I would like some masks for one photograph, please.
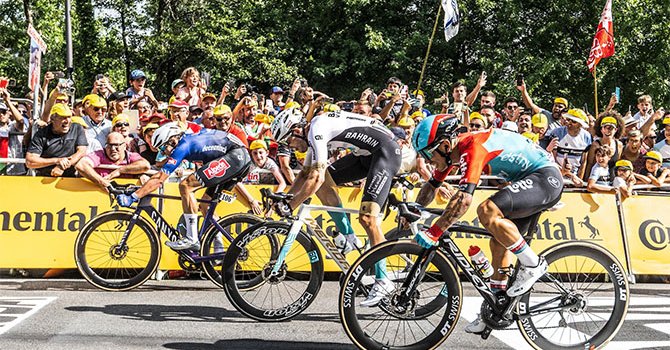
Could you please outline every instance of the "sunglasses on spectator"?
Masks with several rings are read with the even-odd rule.
[[[129,127],[130,125],[129,123],[125,122],[121,122],[116,124],[115,123],[115,127]]]
[[[124,145],[126,144],[124,143],[108,143],[105,145],[109,148],[120,148]]]
[[[516,105],[508,105],[506,108],[509,110],[513,110],[515,109],[519,107]]]
[[[104,112],[108,111],[107,110],[107,108],[103,107],[93,107],[93,110],[97,112],[101,110]]]
[[[484,125],[476,123],[470,123],[469,125],[471,129],[477,129],[484,128]]]

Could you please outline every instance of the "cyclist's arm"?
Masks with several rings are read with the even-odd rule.
[[[290,166],[290,155],[287,156],[283,155],[277,157],[278,159],[279,166],[283,175],[285,176],[288,183],[288,184],[292,185],[294,183],[295,179],[295,175],[292,170]]]
[[[289,204],[292,208],[296,208],[308,198],[316,193],[325,180],[326,163],[317,163],[313,166],[307,166],[299,173],[289,193],[294,195],[293,199],[291,200]]]
[[[467,190],[459,190],[450,200],[442,215],[437,219],[434,225],[439,227],[443,231],[447,229],[466,213],[472,203],[473,195]],[[474,190],[475,184],[468,184],[468,187],[472,187],[473,192]]]
[[[157,189],[169,178],[170,174],[162,171],[160,171],[155,174],[139,189],[135,193],[139,199],[151,193]]]
[[[275,188],[275,192],[283,192],[286,187],[286,183],[280,170],[279,167],[274,167],[271,171],[278,183],[276,187]]]

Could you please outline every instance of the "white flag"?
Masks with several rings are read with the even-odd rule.
[[[457,0],[442,0],[442,6],[444,10],[445,14],[444,19],[444,30],[446,41],[448,41],[457,35],[459,29],[460,17],[458,7]]]

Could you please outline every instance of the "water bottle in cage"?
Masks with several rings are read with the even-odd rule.
[[[472,262],[475,267],[480,273],[482,277],[487,278],[491,277],[493,275],[494,271],[490,262],[486,256],[481,250],[478,246],[470,246],[469,251],[468,249],[468,254]]]

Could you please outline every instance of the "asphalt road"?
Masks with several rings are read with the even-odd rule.
[[[336,298],[338,286],[337,282],[326,282],[316,300],[305,313],[289,323],[259,323],[246,318],[237,312],[226,299],[225,294],[207,281],[187,280],[151,281],[134,291],[118,293],[105,292],[94,289],[82,280],[18,280],[0,279],[0,349],[68,349],[228,349],[353,349],[339,322]],[[627,321],[608,349],[670,349],[670,286],[661,284],[631,285],[632,297]],[[475,316],[480,304],[470,288],[465,288],[464,307],[457,328],[442,347],[456,349],[522,349],[527,347],[517,330],[495,331],[488,340],[467,334],[461,329]]]

